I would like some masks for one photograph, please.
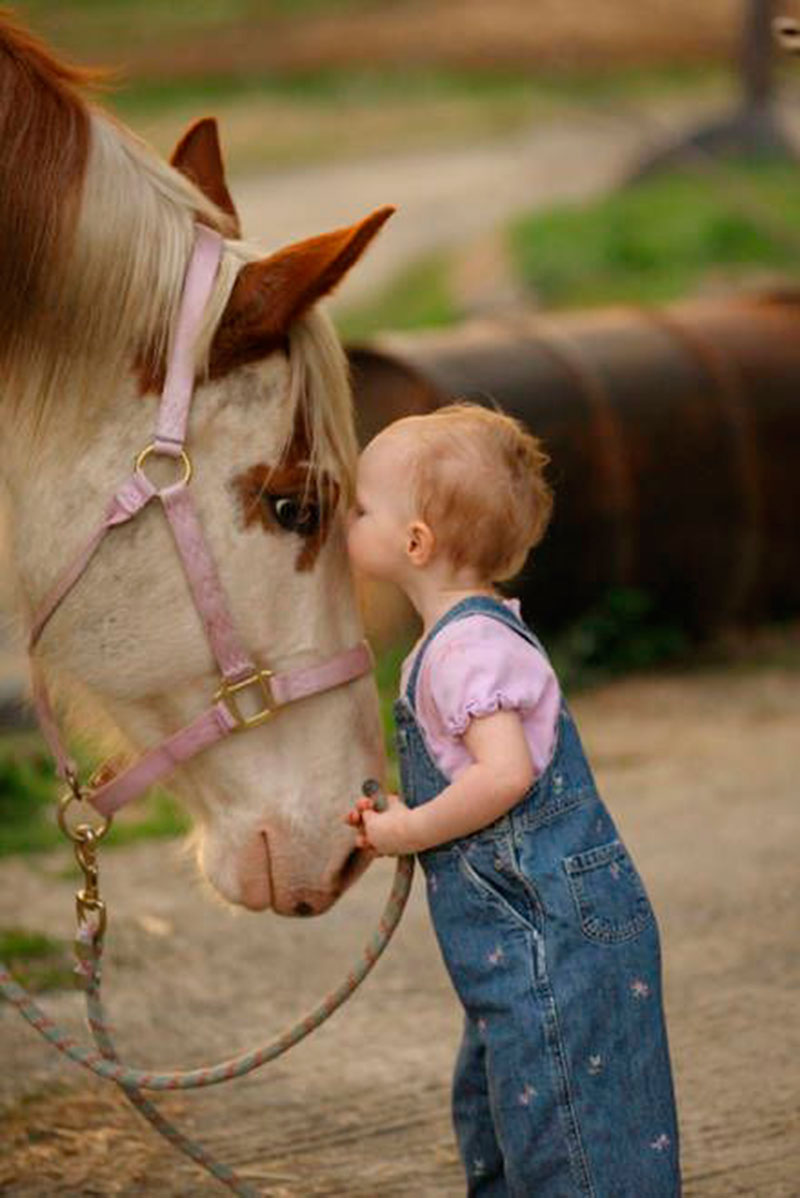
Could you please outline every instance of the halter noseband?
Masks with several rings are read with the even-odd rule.
[[[34,615],[29,636],[33,697],[42,731],[57,764],[58,775],[70,785],[73,797],[86,799],[106,818],[184,762],[233,732],[259,726],[285,704],[354,680],[373,669],[371,655],[365,640],[328,658],[318,665],[278,673],[257,666],[243,647],[235,629],[214,560],[209,550],[189,487],[192,464],[184,447],[194,384],[195,343],[221,258],[222,238],[206,226],[196,225],[194,250],[188,266],[174,340],[161,399],[154,440],[137,457],[134,471],[115,492],[98,527],[72,563],[62,572]],[[109,777],[107,766],[85,788],[78,784],[76,766],[66,753],[34,649],[49,619],[85,571],[106,534],[136,516],[155,496],[161,501],[211,650],[221,671],[221,682],[210,707],[122,772]],[[171,457],[182,467],[179,480],[158,489],[144,472],[145,463],[153,455]],[[247,691],[256,692],[257,713],[245,715],[240,702]]]

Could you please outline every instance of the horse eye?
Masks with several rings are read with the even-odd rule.
[[[296,496],[266,496],[267,500],[276,521],[280,527],[287,531],[294,532],[302,536],[310,536],[319,530],[320,514],[318,505],[310,501],[303,502]]]

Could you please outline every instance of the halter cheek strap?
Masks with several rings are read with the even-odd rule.
[[[189,412],[194,389],[196,340],[220,262],[223,241],[216,232],[197,224],[194,250],[189,264],[153,440],[138,456],[133,474],[116,490],[100,523],[70,565],[60,575],[33,616],[29,637],[33,697],[42,732],[55,758],[59,776],[106,818],[187,760],[236,731],[258,726],[287,703],[346,684],[372,670],[371,654],[365,641],[330,657],[317,666],[277,673],[257,667],[239,640],[213,557],[210,553],[189,486],[193,467],[185,448]],[[155,497],[162,504],[205,634],[220,671],[221,682],[211,706],[124,771],[108,779],[107,768],[95,787],[79,788],[75,765],[65,750],[39,664],[34,651],[47,622],[83,574],[109,531],[131,520]],[[144,467],[151,456],[172,457],[181,474],[177,481],[159,489],[149,480]]]

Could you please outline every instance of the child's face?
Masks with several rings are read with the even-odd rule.
[[[370,577],[399,582],[405,562],[410,518],[407,481],[408,473],[407,453],[403,453],[403,435],[382,433],[371,442],[359,457],[356,487],[356,501],[348,516],[348,549],[352,563],[359,570]]]

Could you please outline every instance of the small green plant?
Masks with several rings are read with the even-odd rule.
[[[48,849],[59,843],[61,835],[56,825],[54,816],[56,792],[56,780],[52,765],[42,744],[35,736],[9,736],[0,739],[0,856],[12,853]]]

